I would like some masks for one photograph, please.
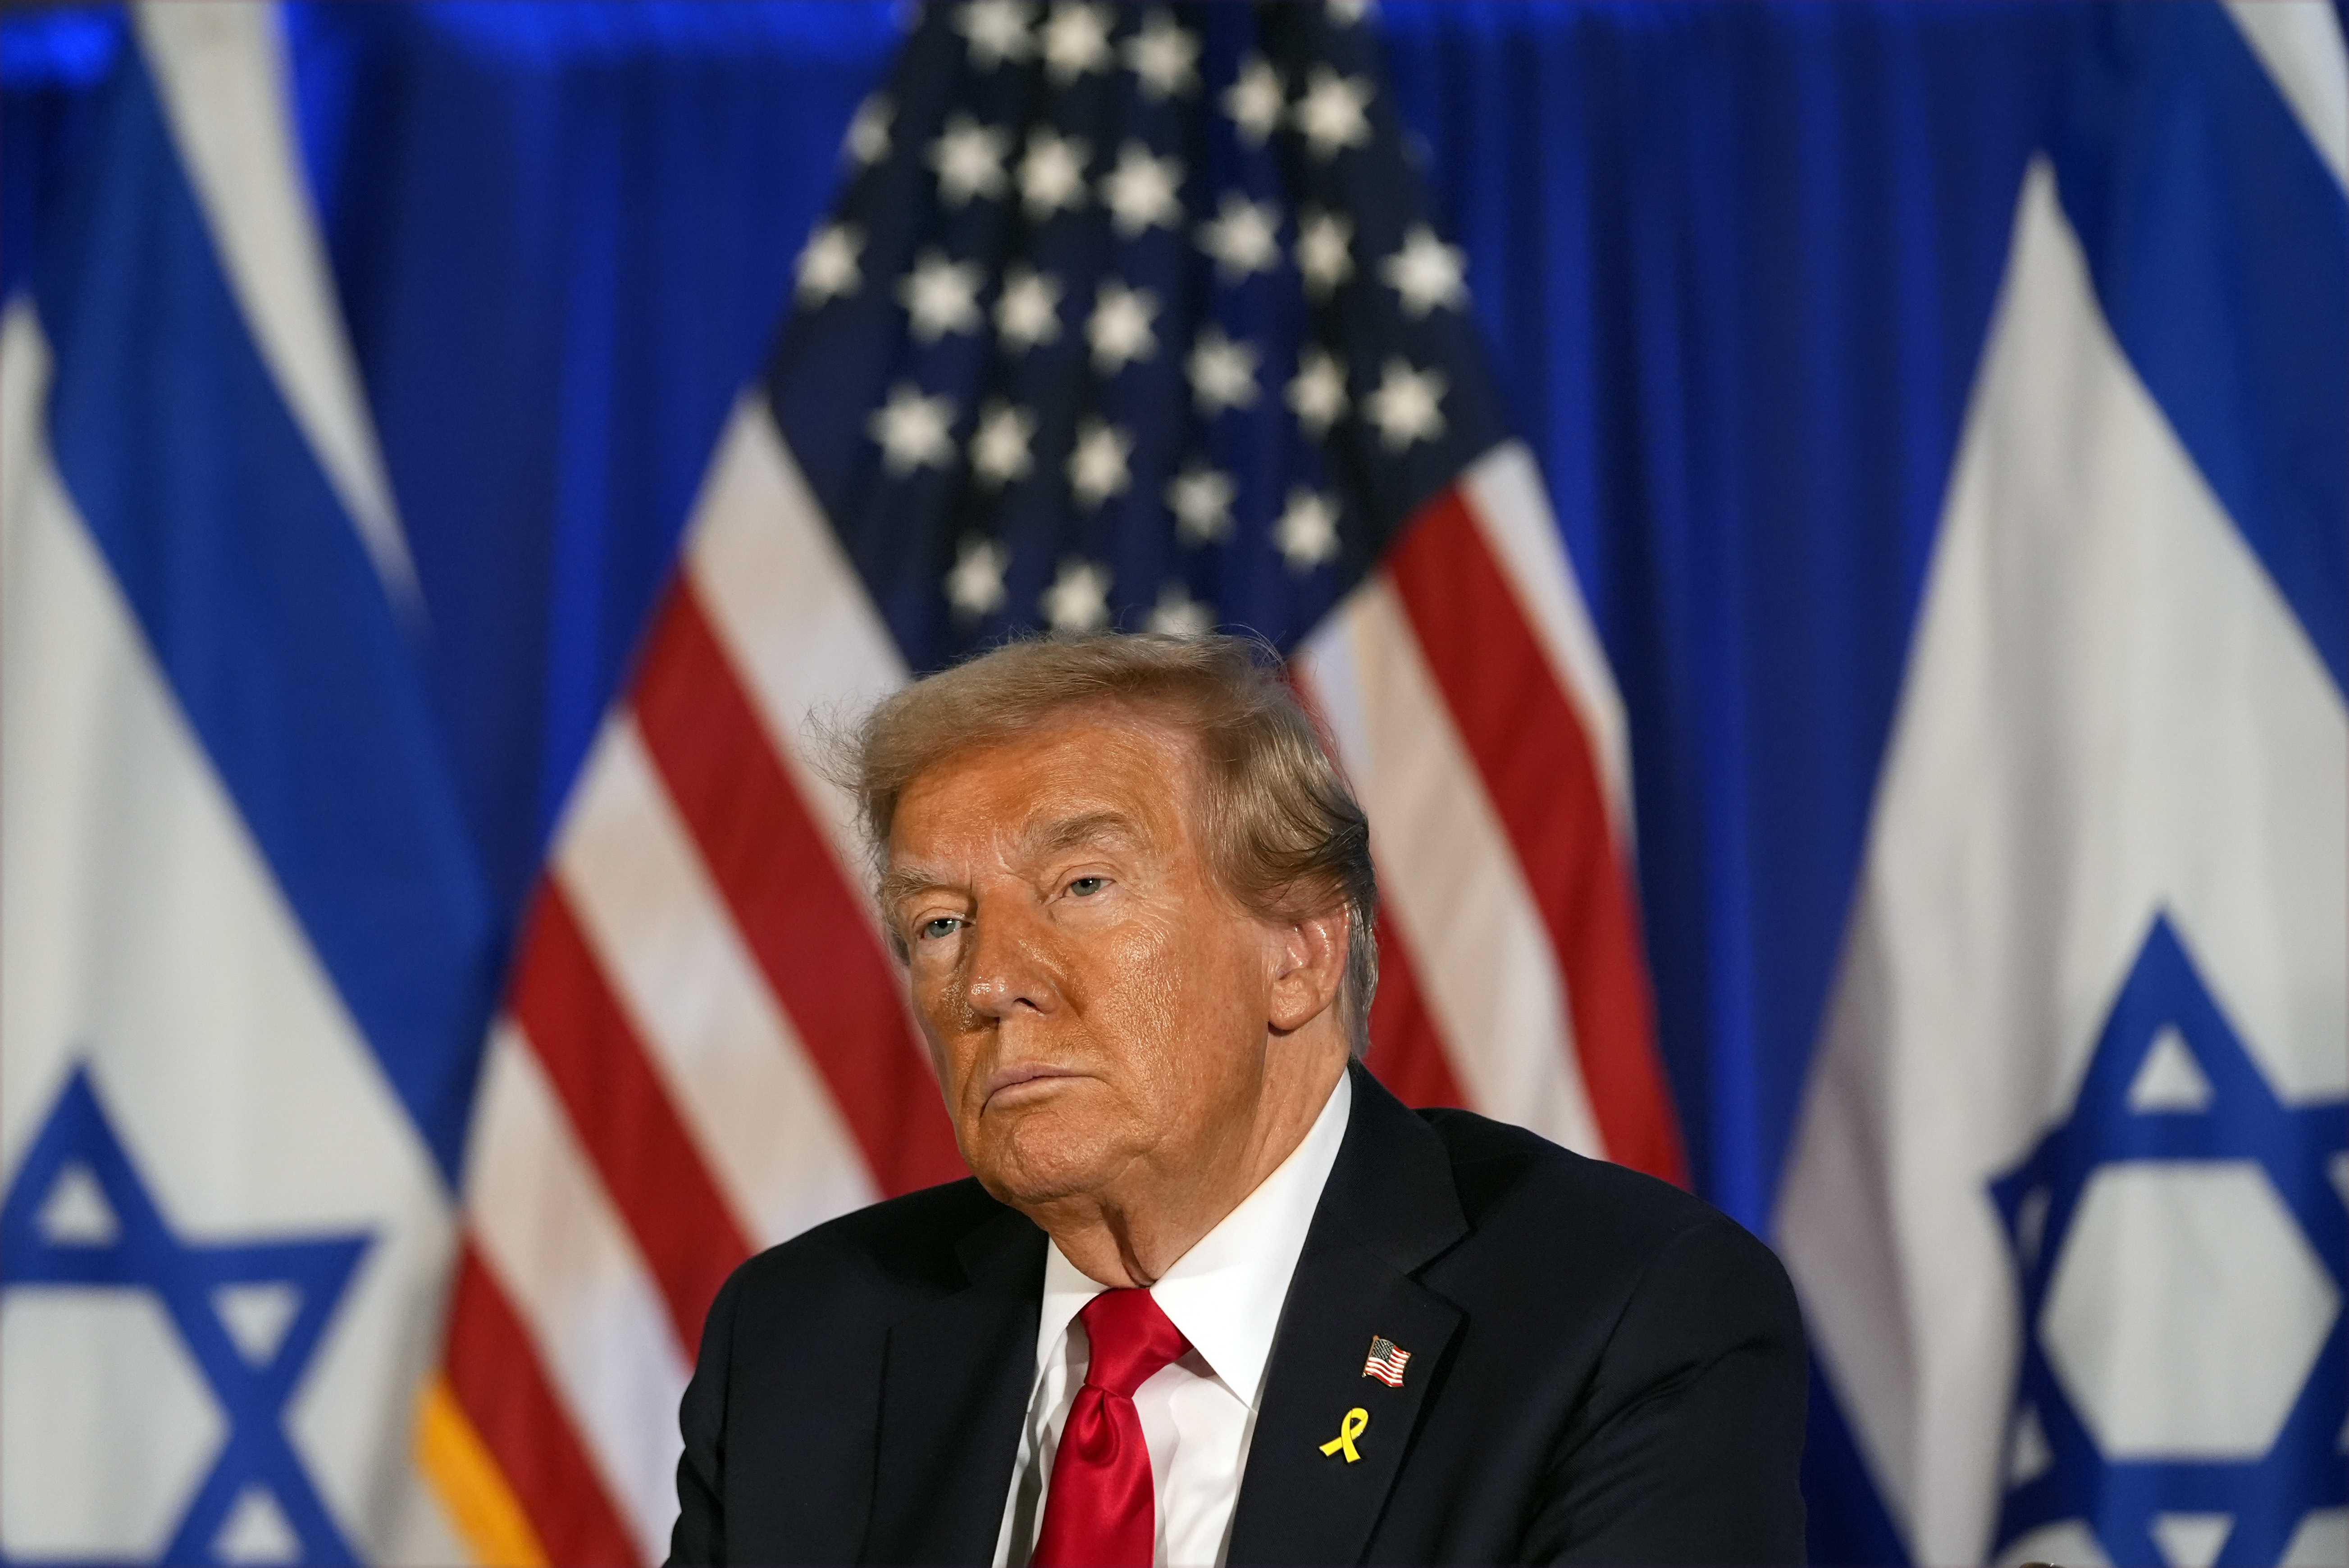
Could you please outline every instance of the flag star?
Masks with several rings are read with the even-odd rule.
[[[1406,315],[1422,319],[1438,305],[1456,311],[1466,304],[1467,293],[1464,284],[1464,252],[1459,247],[1444,243],[1427,224],[1413,224],[1399,251],[1380,263],[1380,277],[1396,291]]]
[[[1123,428],[1099,419],[1088,419],[1082,427],[1067,463],[1068,480],[1080,503],[1089,510],[1100,506],[1105,500],[1127,490],[1131,479],[1128,463],[1134,438]]]
[[[1255,202],[1237,191],[1226,191],[1220,199],[1218,216],[1198,226],[1200,248],[1216,262],[1218,273],[1227,282],[1238,282],[1257,272],[1272,270],[1279,259],[1278,232],[1280,217],[1278,209],[1272,201]]]
[[[930,343],[948,334],[975,331],[983,318],[976,299],[984,276],[978,263],[954,263],[936,250],[926,252],[912,272],[898,284],[897,296],[909,311],[912,333],[918,342]]]
[[[1179,192],[1184,172],[1181,161],[1171,156],[1162,159],[1153,157],[1144,144],[1130,140],[1121,148],[1117,165],[1102,182],[1102,199],[1111,211],[1119,235],[1132,239],[1154,225],[1174,228],[1182,211]]]
[[[1446,377],[1438,370],[1414,371],[1399,357],[1387,360],[1380,385],[1366,399],[1365,417],[1379,429],[1383,446],[1392,451],[1401,451],[1416,440],[1442,438],[1447,426],[1440,407],[1446,389]]]
[[[1155,294],[1147,288],[1132,288],[1113,279],[1103,282],[1087,325],[1087,336],[1096,370],[1104,377],[1114,375],[1131,362],[1149,360],[1158,348],[1152,325],[1159,306]]]
[[[1290,572],[1302,574],[1337,556],[1339,546],[1336,506],[1324,495],[1303,486],[1291,489],[1287,507],[1274,526],[1273,540]]]
[[[1353,274],[1350,245],[1353,233],[1352,221],[1341,215],[1316,209],[1301,214],[1295,256],[1309,294],[1318,300],[1327,298]]]
[[[1294,122],[1317,158],[1327,160],[1343,149],[1366,144],[1371,136],[1367,112],[1372,91],[1366,77],[1342,77],[1326,66],[1316,65],[1309,74],[1306,91],[1293,111]]]
[[[294,1395],[318,1366],[319,1325],[333,1322],[375,1239],[367,1231],[278,1235],[255,1243],[200,1242],[177,1233],[160,1202],[171,1189],[150,1190],[127,1151],[83,1064],[74,1068],[38,1131],[31,1128],[7,1205],[8,1286],[34,1280],[69,1287],[140,1290],[161,1336],[145,1340],[179,1367],[173,1386],[216,1415],[219,1451],[205,1486],[221,1501],[238,1500],[224,1519],[193,1501],[178,1528],[186,1543],[170,1556],[316,1563],[347,1552],[314,1483],[311,1467],[287,1442],[295,1408]]]
[[[1023,203],[1030,217],[1039,222],[1048,220],[1061,209],[1081,206],[1086,196],[1084,169],[1091,153],[1086,140],[1063,136],[1048,125],[1040,125],[1031,132],[1018,178]]]
[[[1006,62],[1025,60],[1035,51],[1031,29],[1035,8],[1018,0],[976,0],[961,7],[954,26],[967,40],[970,59],[979,69],[992,71]]]
[[[1199,636],[1214,630],[1216,620],[1212,607],[1191,599],[1184,585],[1176,582],[1170,582],[1163,587],[1157,601],[1148,617],[1148,629],[1154,632],[1182,636]]]
[[[1299,372],[1287,387],[1286,400],[1292,412],[1316,439],[1322,438],[1349,408],[1344,364],[1325,349],[1311,346],[1301,355]]]
[[[1227,537],[1233,526],[1232,509],[1237,489],[1230,477],[1202,461],[1194,459],[1167,486],[1166,500],[1177,521],[1179,534],[1185,543],[1203,544]]]
[[[1112,578],[1105,567],[1072,556],[1063,560],[1055,579],[1041,596],[1041,609],[1051,630],[1061,633],[1084,633],[1101,630],[1110,622],[1107,594]]]
[[[947,597],[960,619],[976,620],[999,610],[1007,597],[1004,576],[1009,559],[1008,549],[997,542],[972,538],[964,542],[944,584]]]
[[[1218,326],[1210,325],[1199,335],[1186,363],[1186,372],[1201,415],[1212,418],[1231,408],[1254,407],[1258,396],[1257,374],[1260,355],[1252,345],[1229,339]]]
[[[929,150],[929,163],[936,173],[940,198],[951,207],[960,207],[975,196],[991,198],[1001,195],[1007,182],[1003,164],[1009,151],[1009,136],[1000,128],[981,125],[964,113],[951,118],[944,132]]]
[[[1032,468],[1030,444],[1038,425],[1034,413],[1009,403],[996,402],[983,413],[970,442],[971,469],[986,484],[999,485],[1015,482],[1026,477]]]
[[[1123,52],[1125,64],[1135,73],[1144,98],[1154,101],[1190,92],[1197,86],[1196,62],[1201,49],[1197,39],[1164,11],[1154,10],[1148,15],[1140,31],[1128,40]]]
[[[1093,4],[1063,4],[1055,5],[1043,29],[1043,54],[1049,74],[1055,83],[1065,85],[1090,72],[1105,69],[1110,62],[1112,17],[1108,5]]]
[[[1221,100],[1226,114],[1233,119],[1241,140],[1249,147],[1261,146],[1278,126],[1286,105],[1286,91],[1278,71],[1262,55],[1251,54],[1241,67],[1231,88],[1227,88]]]
[[[894,115],[893,103],[886,94],[874,93],[862,101],[852,120],[843,138],[849,156],[861,168],[870,167],[886,158],[891,150],[891,126]]]
[[[864,243],[863,232],[854,225],[843,223],[823,224],[811,234],[796,263],[796,295],[802,307],[820,306],[833,298],[854,294],[863,284],[858,257]]]
[[[1011,350],[1021,353],[1058,339],[1061,328],[1058,308],[1062,290],[1056,278],[1017,263],[1007,270],[1003,288],[996,308],[996,325],[999,342]]]
[[[867,430],[883,447],[885,469],[894,477],[902,477],[922,467],[946,467],[955,452],[951,428],[954,413],[953,400],[944,396],[925,397],[914,384],[902,382],[894,387],[886,403],[868,418]]]

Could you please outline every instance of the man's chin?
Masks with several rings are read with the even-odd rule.
[[[1074,1126],[1057,1101],[1079,1097],[1072,1091],[1039,1095],[998,1112],[990,1106],[984,1142],[970,1162],[984,1187],[998,1200],[1025,1210],[1051,1205],[1094,1191],[1128,1163],[1132,1155],[1092,1126]]]

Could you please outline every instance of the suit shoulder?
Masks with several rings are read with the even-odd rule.
[[[1782,1273],[1768,1247],[1713,1205],[1671,1183],[1620,1165],[1575,1153],[1528,1130],[1458,1109],[1419,1111],[1446,1148],[1463,1211],[1474,1232],[1495,1238],[1520,1233],[1578,1244],[1570,1250],[1584,1262],[1601,1256],[1638,1270],[1667,1253],[1717,1255],[1721,1267]]]
[[[870,1299],[874,1292],[924,1295],[956,1287],[963,1274],[957,1250],[972,1233],[1010,1212],[971,1178],[882,1201],[829,1221],[755,1255],[739,1267],[728,1288],[755,1299],[791,1295],[847,1293]]]

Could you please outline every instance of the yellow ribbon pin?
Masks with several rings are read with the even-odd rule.
[[[1370,1418],[1366,1408],[1356,1408],[1348,1411],[1342,1420],[1339,1436],[1321,1446],[1319,1451],[1326,1456],[1333,1456],[1341,1449],[1349,1464],[1361,1458],[1353,1440],[1366,1429]]]

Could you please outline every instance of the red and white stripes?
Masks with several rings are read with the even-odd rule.
[[[963,1170],[863,886],[864,868],[845,803],[814,771],[811,717],[850,714],[905,679],[903,664],[758,398],[737,408],[631,688],[595,743],[534,901],[479,1098],[448,1351],[421,1429],[425,1461],[484,1560],[657,1560],[674,1509],[675,1416],[707,1305],[727,1272],[752,1251],[874,1198],[957,1177]],[[1415,520],[1381,570],[1299,653],[1299,683],[1323,712],[1371,816],[1387,903],[1372,1063],[1408,1099],[1473,1105],[1586,1150],[1677,1176],[1679,1150],[1652,1041],[1629,871],[1621,717],[1529,459],[1514,444],[1491,454]]]
[[[471,1531],[483,1556],[656,1561],[665,1552],[678,1442],[674,1418],[708,1305],[728,1272],[755,1250],[876,1197],[955,1178],[963,1170],[863,891],[853,825],[810,768],[809,713],[854,707],[902,683],[904,670],[760,404],[747,399],[731,422],[693,521],[682,569],[657,614],[630,693],[600,732],[568,809],[523,934],[505,1013],[492,1040],[475,1119],[466,1197],[467,1245],[450,1323],[443,1415],[470,1424],[479,1442],[425,1444],[442,1490],[482,1498],[509,1528]]]
[[[1381,1006],[1373,1015],[1373,1065],[1396,1047],[1400,1079],[1442,1079],[1427,1055],[1432,1037],[1464,1101],[1581,1150],[1677,1179],[1682,1171],[1676,1127],[1656,1051],[1630,879],[1621,710],[1567,565],[1538,478],[1524,448],[1510,442],[1487,455],[1414,516],[1377,572],[1301,649],[1301,682],[1319,707],[1370,817],[1386,905]]]

